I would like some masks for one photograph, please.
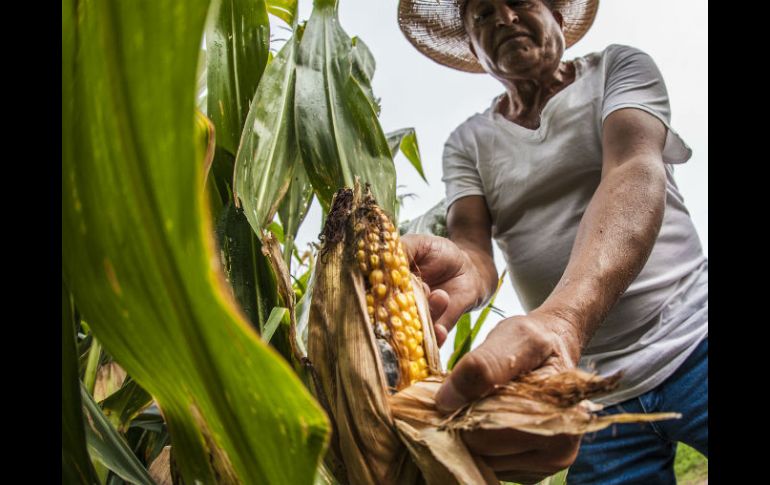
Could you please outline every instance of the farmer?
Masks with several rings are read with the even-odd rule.
[[[470,72],[485,72],[502,83],[504,90],[483,113],[472,115],[449,136],[443,155],[443,180],[446,185],[448,239],[421,235],[403,237],[417,270],[429,286],[431,311],[440,343],[463,313],[485,304],[494,292],[498,277],[490,241],[493,237],[505,257],[515,288],[527,313],[502,320],[481,345],[460,361],[436,395],[438,409],[447,414],[526,371],[555,372],[579,366],[607,375],[623,370],[620,388],[600,399],[608,412],[680,412],[683,419],[640,425],[619,425],[580,437],[541,437],[512,430],[468,432],[463,436],[469,448],[494,469],[500,479],[530,484],[569,466],[568,483],[674,483],[673,460],[677,441],[687,443],[708,457],[707,405],[708,327],[708,265],[694,227],[673,178],[671,164],[687,162],[692,152],[669,124],[671,114],[665,84],[652,58],[637,49],[619,45],[573,60],[561,60],[565,50],[583,36],[595,18],[598,0],[399,0],[399,24],[417,50],[447,67]]]

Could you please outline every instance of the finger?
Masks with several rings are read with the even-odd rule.
[[[450,413],[470,402],[487,394],[497,385],[503,384],[522,373],[538,367],[551,353],[551,344],[537,333],[532,326],[521,319],[515,317],[501,322],[478,348],[465,355],[449,375],[435,396],[437,409],[444,413]]]
[[[448,308],[450,299],[448,294],[445,290],[437,289],[429,294],[429,305],[431,314],[431,318],[436,322],[446,310]]]
[[[496,473],[497,479],[502,481],[515,483],[524,485],[537,484],[547,478],[551,474],[545,474],[541,473],[539,474],[526,471],[508,471]]]
[[[554,438],[522,432],[518,430],[507,428],[508,429],[484,430],[477,430],[466,432],[462,432],[462,438],[468,447],[470,451],[477,455],[490,456],[504,456],[513,455],[535,450],[547,449],[549,445],[548,440]]]
[[[577,457],[579,436],[571,436],[567,438],[559,438],[553,448],[545,450],[536,450],[505,456],[483,456],[483,460],[497,473],[525,470],[529,473],[539,473],[550,475],[569,467]],[[569,435],[558,435],[564,437]]]
[[[441,325],[434,324],[434,331],[436,336],[437,342],[440,348],[446,340],[448,335],[447,329]]]

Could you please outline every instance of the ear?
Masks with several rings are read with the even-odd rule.
[[[552,13],[554,17],[559,24],[562,31],[564,30],[564,18],[560,11],[556,10],[555,9]]]

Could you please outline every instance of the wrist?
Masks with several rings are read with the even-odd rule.
[[[570,310],[543,305],[531,311],[529,315],[536,316],[554,336],[560,348],[560,352],[572,365],[577,366],[579,360],[586,342],[587,343],[583,329],[583,319]]]

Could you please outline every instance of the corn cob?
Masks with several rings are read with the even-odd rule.
[[[372,204],[366,204],[360,210],[359,219],[354,228],[357,266],[363,275],[366,287],[367,314],[376,337],[388,343],[393,350],[398,364],[398,376],[391,367],[386,369],[389,387],[399,390],[427,377],[430,373],[425,355],[423,325],[418,311],[407,258],[395,226],[380,208]]]

